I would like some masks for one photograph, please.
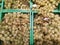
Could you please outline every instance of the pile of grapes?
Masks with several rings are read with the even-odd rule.
[[[34,45],[60,45],[60,18],[59,14],[55,14],[51,12],[56,8],[57,8],[58,4],[60,1],[60,0],[33,0],[33,5],[36,5],[32,7],[32,10],[36,10],[39,12],[36,14],[34,14]],[[26,14],[18,12],[17,13],[13,12],[14,13],[5,13],[5,15],[1,23],[0,24],[0,40],[4,42],[4,45],[29,45],[29,41],[30,37],[29,39],[30,31],[30,15],[28,13]],[[5,9],[22,9],[29,10],[29,5],[30,7],[29,3],[29,0],[22,0],[24,1],[20,0],[5,0],[5,6],[4,4]]]

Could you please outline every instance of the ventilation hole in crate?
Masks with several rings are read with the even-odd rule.
[[[5,9],[5,5],[4,7],[5,3],[4,1],[3,5],[3,9]]]
[[[37,17],[37,13],[34,13],[34,18]],[[39,15],[38,14],[38,16],[39,16]]]
[[[8,14],[8,12],[4,12],[6,13],[2,13],[2,21],[6,20],[4,18],[5,14]]]
[[[2,21],[6,20],[3,18],[5,15],[5,13],[2,13]]]
[[[1,9],[1,4],[0,6],[0,11]]]

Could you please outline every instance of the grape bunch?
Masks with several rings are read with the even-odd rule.
[[[9,13],[5,14],[5,15],[2,22],[0,24],[0,40],[1,40],[5,43],[9,45],[29,45],[29,29],[30,31],[29,25],[30,21],[29,23],[29,14],[18,13],[20,12],[16,13],[15,12],[13,13]]]
[[[5,5],[3,6],[7,9],[22,9],[29,10],[29,0],[22,0],[24,1],[20,0],[5,0]]]

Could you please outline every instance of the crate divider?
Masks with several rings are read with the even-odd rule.
[[[2,11],[3,13],[8,12],[22,12],[25,13],[23,12],[28,13],[31,12],[29,10],[25,10],[17,9],[3,9]]]

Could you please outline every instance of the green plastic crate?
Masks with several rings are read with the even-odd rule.
[[[33,25],[34,13],[37,13],[37,11],[33,11],[32,8],[32,4],[33,6],[32,0],[30,0],[29,4],[30,2],[30,10],[17,9],[6,9],[2,8],[4,7],[4,0],[2,0],[2,2],[0,4],[1,9],[0,12],[0,23],[2,21],[2,17],[3,17],[2,13],[11,12],[19,12],[26,13],[30,13],[30,45],[34,45],[34,35],[33,31],[34,33],[33,29]],[[53,13],[60,13],[60,4],[59,4],[57,9],[54,10]]]
[[[4,7],[4,0],[2,0],[2,2],[0,4],[1,8],[0,13],[0,23],[2,21],[2,17],[3,17],[2,13],[11,12],[19,12],[26,13],[30,13],[30,41],[29,45],[34,45],[33,42],[34,44],[34,40],[33,29],[33,14],[37,12],[36,11],[32,11],[32,3],[33,5],[32,0],[30,0],[29,4],[30,2],[30,10],[17,9],[6,9],[2,8]]]

